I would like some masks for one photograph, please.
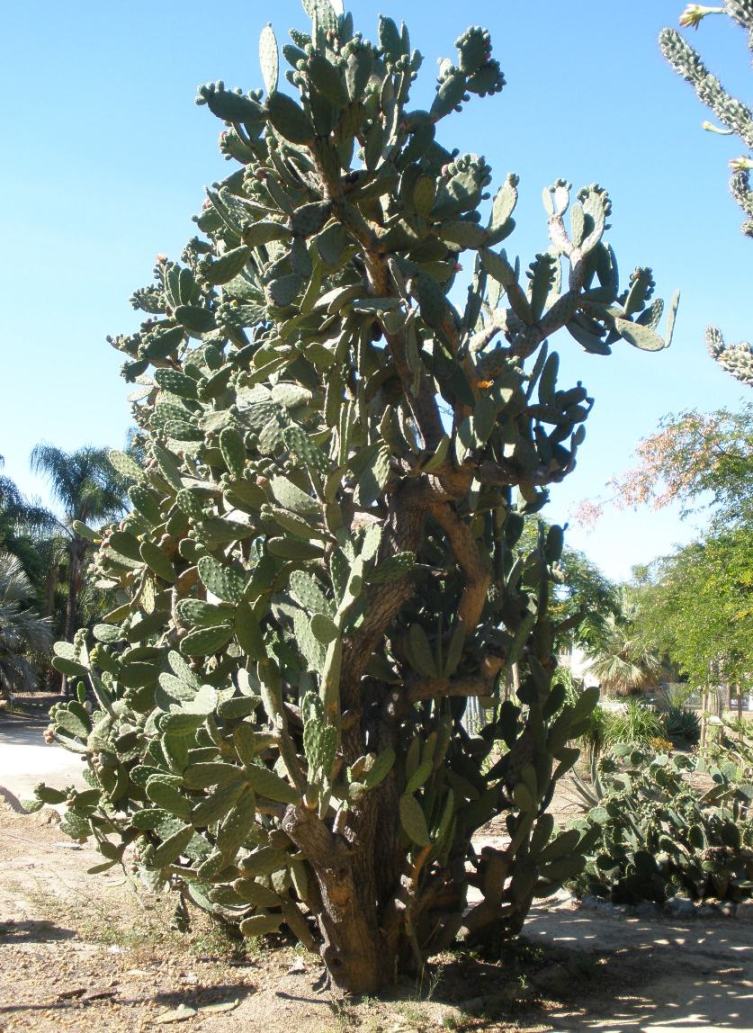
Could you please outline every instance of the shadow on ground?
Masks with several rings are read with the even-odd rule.
[[[753,922],[722,918],[684,923],[601,914],[583,909],[536,909],[526,927],[526,941],[534,948],[541,947],[551,961],[531,977],[535,987],[560,1005],[547,1015],[557,1030],[608,1030],[615,1033],[716,1029],[748,1033],[753,1029]]]
[[[0,923],[0,943],[10,944],[29,943],[47,943],[75,938],[78,934],[73,930],[58,926],[54,922],[45,920],[30,920],[12,921]]]
[[[92,992],[86,987],[73,987],[61,992],[56,1000],[0,1006],[0,1015],[27,1013],[31,1015],[36,1012],[61,1012],[71,1009],[79,1009],[108,998],[118,997],[120,1004],[129,1007],[151,1004],[167,1010],[183,1006],[200,1010],[230,1002],[239,1002],[255,992],[247,983],[218,984],[191,992],[186,990],[163,993],[124,995],[116,989]]]

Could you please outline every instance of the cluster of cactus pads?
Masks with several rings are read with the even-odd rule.
[[[112,341],[127,357],[123,375],[138,385],[133,410],[143,441],[144,464],[117,452],[111,461],[131,482],[132,513],[98,539],[95,575],[120,601],[92,630],[57,646],[56,667],[79,685],[79,698],[58,705],[51,716],[58,741],[87,756],[89,789],[70,794],[66,828],[76,837],[93,837],[108,865],[134,862],[190,901],[255,936],[283,930],[321,954],[332,981],[353,992],[373,992],[459,938],[471,944],[518,932],[535,894],[547,894],[582,867],[577,834],[556,835],[547,809],[556,782],[578,757],[569,741],[583,730],[594,694],[570,706],[552,685],[554,628],[546,604],[562,546],[562,529],[542,530],[533,551],[518,547],[525,518],[546,502],[546,486],[571,472],[592,402],[582,384],[562,388],[546,339],[564,327],[585,351],[605,356],[620,339],[650,351],[666,345],[656,330],[662,311],[649,269],[638,268],[620,291],[615,255],[603,239],[611,203],[601,187],[586,187],[573,202],[562,180],[544,192],[550,242],[525,271],[498,246],[513,232],[518,179],[511,175],[490,199],[490,169],[481,156],[447,151],[435,138],[442,121],[471,98],[501,91],[504,81],[485,29],[470,27],[456,42],[457,58],[443,62],[430,111],[410,109],[408,96],[422,60],[404,29],[382,17],[376,43],[367,42],[328,0],[304,0],[313,25],[282,48],[292,92],[278,89],[278,44],[270,27],[261,34],[264,93],[203,86],[197,99],[226,124],[221,149],[240,166],[209,193],[181,262],[158,260],[155,283],[133,296],[146,317],[139,332]],[[473,849],[474,832],[501,814],[510,840],[502,849]],[[486,715],[479,735],[468,733],[463,712],[475,697]],[[521,674],[512,699],[504,691],[513,664]]]
[[[706,768],[687,755],[653,754],[625,744],[617,747],[613,755],[603,758],[594,783],[593,806],[586,818],[575,824],[588,848],[589,858],[585,870],[575,881],[580,888],[623,904],[650,901],[662,903],[677,893],[696,901],[712,898],[740,901],[753,893],[753,785],[743,780],[729,761]],[[687,776],[700,769],[711,777],[711,786],[703,792],[694,786]]]
[[[728,92],[717,77],[708,69],[695,49],[675,29],[667,28],[661,31],[659,41],[663,54],[678,74],[691,84],[701,102],[709,108],[722,125],[704,122],[704,128],[717,133],[736,136],[748,151],[731,161],[730,192],[744,215],[742,233],[753,239],[753,191],[750,174],[753,169],[753,110]],[[753,386],[753,349],[747,341],[727,345],[719,329],[711,325],[705,333],[708,352],[731,375],[749,386]],[[696,28],[709,15],[724,15],[746,32],[748,49],[753,56],[753,0],[725,0],[721,7],[688,3],[680,18],[680,25]]]

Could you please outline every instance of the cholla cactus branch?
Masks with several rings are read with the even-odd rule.
[[[700,100],[714,112],[725,128],[721,129],[707,122],[702,123],[705,129],[721,135],[737,135],[749,148],[753,148],[753,114],[747,106],[727,93],[719,80],[706,67],[697,53],[675,29],[665,28],[660,34],[659,40],[662,51],[669,62],[682,77],[690,82]],[[743,383],[753,386],[753,355],[750,345],[744,342],[726,347],[721,332],[714,327],[707,329],[706,339],[709,353],[722,367]],[[753,0],[726,0],[723,7],[708,7],[696,4],[687,5],[680,18],[680,25],[697,27],[703,18],[710,14],[725,14],[737,24],[748,30],[748,46],[753,53]],[[743,155],[730,162],[731,169],[730,190],[735,201],[747,217],[741,227],[743,234],[753,238],[753,194],[751,190],[749,174],[753,166],[753,156]]]
[[[729,16],[743,28],[753,31],[753,0],[725,0],[724,9]]]
[[[749,386],[753,386],[753,348],[749,342],[741,342],[731,345],[725,344],[724,339],[718,328],[709,326],[706,331],[706,342],[709,353],[724,369],[741,382]]]
[[[741,228],[743,233],[748,236],[753,236],[753,188],[751,190],[749,169],[753,167],[753,162],[745,158],[743,165],[741,160],[736,163],[730,163],[737,168],[730,180],[730,187],[733,197],[744,212],[750,217],[744,221]]]
[[[722,124],[742,139],[749,147],[753,147],[753,112],[740,101],[730,95],[724,88],[719,79],[708,70],[695,50],[675,29],[665,28],[660,34],[659,41],[663,54],[679,74],[692,85],[700,101],[711,109]]]

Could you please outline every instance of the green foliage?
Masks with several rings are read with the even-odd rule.
[[[678,500],[686,514],[709,506],[711,513],[709,532],[702,538],[636,572],[635,600],[637,637],[659,654],[663,654],[688,677],[691,687],[702,688],[708,680],[747,683],[752,662],[750,588],[753,578],[750,562],[751,548],[753,465],[753,440],[750,427],[753,408],[747,404],[737,413],[724,409],[706,414],[691,410],[666,418],[657,432],[642,441],[638,448],[639,465],[623,477],[617,486],[622,502],[629,505],[650,504],[656,509]]]
[[[49,620],[41,617],[28,605],[33,595],[33,587],[18,558],[8,553],[0,553],[0,696],[11,696],[13,692],[28,692],[36,687],[39,664],[50,651],[52,643],[52,629]]]
[[[0,474],[0,550],[17,557],[33,586],[38,603],[43,603],[45,577],[50,565],[50,550],[47,546],[49,535],[55,524],[54,517],[47,509],[26,499],[10,477]],[[5,461],[0,455],[0,469]]]
[[[65,597],[59,608],[63,611],[58,624],[63,635],[70,643],[83,617],[102,604],[102,589],[112,588],[115,582],[105,580],[99,585],[85,579],[85,574],[93,547],[101,541],[100,526],[125,511],[127,482],[139,468],[134,458],[126,453],[110,453],[106,450],[87,446],[69,454],[52,445],[41,444],[32,449],[31,468],[48,481],[52,497],[62,511],[62,519],[51,518],[48,527],[50,533],[45,591],[47,606],[59,580]]]
[[[700,722],[696,713],[683,707],[671,706],[662,715],[665,736],[675,745],[681,748],[687,748],[697,745],[700,740]]]
[[[591,662],[590,671],[598,679],[605,694],[624,696],[656,687],[663,670],[661,652],[655,648],[651,635],[641,622],[643,612],[638,605],[638,599],[632,590],[624,586],[617,595],[615,609],[602,621],[589,629],[592,633],[587,637],[584,645]]]
[[[408,97],[422,60],[403,27],[381,18],[378,44],[366,42],[326,0],[306,0],[313,26],[283,51],[295,97],[280,92],[277,47],[271,28],[263,33],[260,59],[267,92],[241,94],[216,83],[201,87],[198,100],[228,124],[221,148],[241,166],[211,190],[181,262],[158,261],[155,284],[133,296],[147,317],[139,332],[111,341],[126,357],[125,378],[142,384],[133,412],[144,439],[144,464],[127,467],[135,509],[104,537],[95,560],[95,573],[118,591],[120,604],[103,618],[95,645],[82,633],[55,661],[69,676],[86,676],[100,704],[90,717],[76,700],[55,709],[57,738],[88,757],[91,788],[71,799],[70,825],[77,836],[90,836],[113,865],[135,841],[143,868],[251,936],[285,926],[308,947],[320,949],[333,981],[355,992],[371,992],[458,938],[474,943],[518,932],[535,894],[547,894],[582,866],[576,837],[555,835],[546,811],[556,783],[578,758],[567,742],[584,731],[596,698],[590,690],[567,706],[552,685],[555,629],[547,605],[563,543],[560,529],[539,530],[527,548],[520,541],[526,515],[540,511],[549,485],[571,472],[591,405],[584,388],[563,386],[545,340],[563,328],[587,351],[607,355],[620,340],[651,350],[668,344],[648,325],[651,272],[639,269],[621,292],[613,253],[603,239],[611,205],[602,187],[585,187],[570,207],[570,186],[559,180],[545,195],[551,247],[524,278],[497,245],[512,232],[517,179],[509,176],[482,219],[492,172],[480,156],[449,151],[436,139],[443,120],[470,98],[499,92],[504,82],[485,31],[473,28],[457,40],[457,66],[443,61],[431,111],[412,110]],[[470,838],[491,816],[504,814],[510,844],[476,855]],[[462,313],[450,300],[461,256],[472,273]],[[463,721],[470,699],[483,702],[484,725],[470,736]],[[517,699],[500,699],[513,663],[521,675]],[[485,763],[497,740],[506,750],[493,766]],[[480,890],[480,901],[466,908],[469,885]]]
[[[728,766],[712,767],[713,786],[703,794],[687,780],[696,765],[685,755],[656,754],[625,745],[602,759],[597,780],[597,804],[584,819],[574,823],[588,852],[587,865],[576,883],[579,891],[605,896],[618,903],[635,903],[645,900],[661,902],[678,893],[699,901],[709,897],[737,900],[750,896],[753,889],[753,819],[750,812],[753,785],[736,783]]]
[[[609,744],[625,743],[631,746],[647,747],[651,741],[664,736],[665,728],[661,717],[652,707],[641,700],[632,698],[627,700],[622,710],[607,714],[605,733],[605,741]]]
[[[640,592],[640,625],[655,649],[667,653],[695,687],[703,687],[708,680],[747,684],[753,658],[753,611],[750,600],[750,587],[753,582],[751,532],[746,526],[688,545],[672,555],[656,562],[648,572],[649,577]]]

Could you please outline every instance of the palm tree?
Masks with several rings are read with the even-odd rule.
[[[616,612],[609,614],[603,622],[591,641],[586,640],[585,648],[590,661],[590,671],[598,679],[605,693],[625,696],[656,687],[664,668],[662,659],[642,636],[636,625],[637,607],[630,593],[624,587],[618,591],[618,606]]]
[[[33,586],[18,557],[3,552],[0,556],[0,696],[12,697],[13,692],[33,690],[37,685],[36,659],[43,657],[50,652],[53,637],[50,619],[41,617],[26,605],[33,592]]]
[[[27,500],[11,478],[0,474],[0,549],[19,558],[25,571],[32,580],[41,599],[44,593],[43,586],[48,571],[44,558],[40,553],[39,544],[54,527],[55,519],[51,513],[37,501]],[[0,455],[0,469],[4,464],[4,459]]]
[[[92,543],[77,533],[76,522],[96,527],[116,517],[125,510],[126,484],[110,465],[105,448],[84,447],[70,454],[52,445],[40,444],[33,449],[31,457],[32,470],[45,476],[50,484],[52,497],[62,510],[62,517],[55,521],[67,555],[67,600],[63,631],[64,639],[71,641],[80,621],[79,603],[87,557]]]

